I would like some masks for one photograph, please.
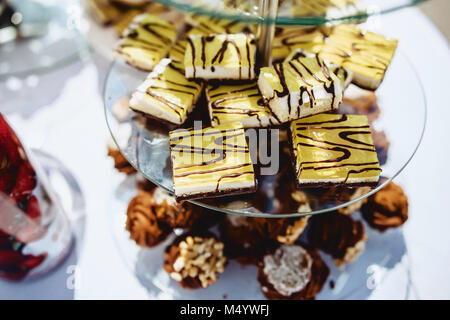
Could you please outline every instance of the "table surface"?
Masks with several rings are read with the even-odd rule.
[[[84,237],[78,237],[76,248],[62,266],[50,274],[37,280],[19,283],[0,282],[0,299],[18,298],[79,299],[144,299],[161,297],[156,290],[146,290],[126,267],[115,247],[109,224],[108,201],[124,177],[112,169],[112,160],[106,156],[106,146],[109,135],[104,116],[101,94],[109,62],[106,58],[94,54],[81,61],[36,78],[10,79],[0,84],[0,111],[6,113],[29,146],[41,148],[55,156],[67,166],[78,180],[85,196],[86,207],[85,212]],[[448,43],[426,17],[417,8],[410,8],[386,16],[371,18],[368,23],[370,28],[399,39],[401,50],[407,54],[421,76],[428,102],[428,122],[422,145],[412,161],[396,181],[403,186],[409,197],[410,205],[410,217],[403,230],[411,266],[412,291],[410,298],[425,299],[450,298],[450,275],[448,268],[450,261],[450,231],[450,211],[445,204],[449,196],[449,182],[450,176],[447,161],[450,157],[449,137],[450,101],[448,97],[448,76],[450,72],[450,56]],[[371,293],[371,299],[396,297],[397,289],[393,275]],[[77,265],[76,289],[67,289],[67,283],[72,280],[71,265]],[[398,125],[407,125],[407,114],[404,123]]]

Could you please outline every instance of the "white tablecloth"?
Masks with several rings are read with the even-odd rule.
[[[0,110],[8,114],[29,145],[39,147],[60,159],[75,175],[84,191],[86,203],[86,214],[85,237],[63,267],[41,279],[20,284],[0,282],[0,298],[113,299],[146,299],[154,296],[155,292],[147,292],[124,264],[115,247],[108,223],[108,200],[123,177],[112,169],[112,160],[106,156],[106,144],[109,134],[104,117],[101,93],[108,62],[96,55],[82,62],[78,62],[40,77],[38,83],[33,79],[21,82],[18,90],[17,79],[0,83]],[[423,299],[450,298],[450,249],[450,210],[448,206],[450,179],[450,168],[448,164],[450,157],[449,135],[450,103],[449,93],[450,57],[448,43],[424,15],[418,9],[412,8],[370,20],[384,34],[400,39],[402,51],[409,56],[419,73],[424,85],[428,102],[428,124],[422,144],[414,159],[396,181],[404,187],[410,199],[410,217],[404,228],[405,239],[411,261],[412,282],[413,286],[411,297]],[[395,297],[396,287],[394,274],[370,296],[374,299]],[[79,286],[73,290],[67,288],[67,265],[78,264]],[[9,92],[6,88],[17,90]]]

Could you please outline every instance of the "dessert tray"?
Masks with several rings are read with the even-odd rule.
[[[381,165],[382,175],[389,178],[368,193],[355,198],[350,201],[323,201],[315,189],[304,189],[313,205],[311,212],[299,213],[292,207],[292,211],[276,212],[277,194],[273,184],[280,176],[282,170],[273,175],[263,177],[259,182],[258,192],[252,194],[218,198],[213,202],[206,200],[192,200],[196,204],[219,212],[258,217],[293,217],[328,212],[347,206],[373,194],[382,188],[398,175],[409,162],[420,144],[426,123],[426,101],[419,77],[405,54],[398,51],[393,59],[383,82],[376,92],[377,100],[381,111],[380,115],[371,125],[378,131],[383,131],[390,143],[386,162]],[[169,145],[168,128],[133,112],[122,112],[127,109],[129,96],[146,77],[148,73],[140,71],[120,61],[115,61],[111,66],[104,88],[104,97],[106,121],[113,138],[122,153],[131,164],[150,181],[172,193],[173,192],[172,173]],[[281,158],[280,169],[290,165],[290,160]],[[408,126],[401,125],[404,121],[408,121]],[[289,179],[282,182],[290,183]],[[344,105],[340,110],[346,110]]]
[[[0,45],[0,78],[5,78],[11,76],[20,76],[35,73],[40,73],[69,64],[79,58],[81,53],[88,50],[87,44],[79,31],[80,11],[77,2],[70,0],[59,1],[45,0],[21,1],[14,0],[9,2],[13,8],[9,15],[5,14],[1,19],[5,19],[2,29],[2,33],[5,37]],[[9,20],[13,19],[14,23]]]

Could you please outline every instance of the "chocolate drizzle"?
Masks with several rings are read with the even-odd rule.
[[[363,32],[355,26],[343,25],[335,27],[326,44],[320,53],[323,58],[342,67],[347,68],[357,74],[362,74],[367,77],[377,79],[382,79],[395,51],[397,44],[397,40],[390,40],[378,35],[368,32]]]
[[[218,52],[214,56],[211,61],[211,64],[213,64],[217,61],[220,64],[222,62],[229,45],[230,44],[234,47],[238,56],[239,64],[239,79],[242,79],[242,56],[239,47],[235,42],[235,41],[227,39],[223,42],[221,47]],[[203,66],[207,62],[203,60]],[[203,51],[205,46],[202,46]],[[250,69],[250,64],[249,67]]]
[[[275,60],[284,58],[292,52],[293,50],[298,49],[304,50],[308,52],[316,52],[323,46],[325,37],[324,36],[317,27],[282,27],[276,28],[272,49],[272,53]],[[300,57],[306,57],[305,53],[301,51],[298,51],[293,58],[296,59]]]
[[[260,126],[263,126],[263,116],[266,120],[266,123],[277,123],[277,118],[272,119],[273,115],[263,100],[256,83],[252,82],[253,83],[231,86],[222,86],[219,84],[210,85],[207,90],[207,94],[211,111],[213,123],[220,124],[224,119],[224,123],[234,121],[239,121],[239,119],[222,117],[219,115],[223,114],[243,116],[242,120],[248,117],[256,117]]]
[[[193,43],[193,42],[189,36],[187,39],[189,46],[190,44],[192,54],[192,58],[193,74],[193,78],[196,78],[195,60],[195,47]]]
[[[268,98],[269,105],[275,96],[279,98],[287,97],[287,101],[288,115],[289,119],[297,119],[302,116],[301,109],[308,102],[311,109],[317,105],[315,94],[318,86],[322,86],[325,91],[331,96],[331,101],[329,110],[334,109],[338,87],[334,84],[338,80],[335,75],[331,75],[326,65],[321,61],[317,55],[313,57],[304,57],[303,53],[299,52],[291,59],[282,63],[274,64],[272,68],[275,72],[282,90],[274,89],[274,95]],[[297,87],[299,96],[298,101],[292,101],[291,96],[291,90]],[[296,110],[292,109],[292,103],[295,103]],[[306,100],[305,93],[307,94],[309,101]],[[289,75],[289,80],[285,77]],[[294,110],[294,115],[291,114]],[[290,81],[288,86],[288,80]]]
[[[170,47],[174,42],[176,38],[176,27],[163,20],[151,15],[146,14],[137,16],[126,30],[118,45],[117,52],[123,56],[127,63],[146,71],[151,71],[155,64],[159,62],[167,53]]]
[[[173,30],[173,26],[167,26],[156,22],[152,22],[150,23],[146,23],[142,24],[142,28],[144,29],[160,40],[168,46],[172,44],[173,43],[173,39],[164,32],[168,30],[172,31]],[[163,32],[157,31],[156,27],[157,28],[163,29]]]
[[[342,177],[342,183],[347,183],[351,175],[358,175],[365,172],[374,171],[381,171],[373,144],[371,138],[371,133],[365,116],[328,115],[324,114],[305,119],[305,121],[297,120],[291,124],[291,128],[293,136],[293,141],[297,156],[297,175],[301,180],[304,171],[329,171],[329,173],[322,173],[316,177],[317,180],[326,179],[329,174],[330,179],[337,179],[336,174],[339,172],[331,169],[339,169]],[[354,121],[359,117],[360,121]],[[353,167],[363,167],[358,169]],[[308,158],[307,155],[313,155]],[[310,177],[306,179],[314,179]]]
[[[178,67],[173,62],[167,65],[165,70],[156,77],[152,79],[150,86],[146,87],[145,94],[147,95],[161,104],[167,107],[175,113],[176,113],[182,123],[190,106],[195,103],[203,86],[195,82],[186,80],[184,77],[184,71]],[[173,98],[175,95],[176,99]]]
[[[186,178],[193,179],[190,183],[195,183],[195,178],[202,175],[214,175],[210,178],[217,180],[216,185],[215,192],[219,192],[221,182],[226,179],[232,180],[240,177],[244,175],[252,175],[252,180],[254,180],[254,174],[253,165],[250,160],[249,149],[246,142],[243,127],[232,125],[221,128],[208,128],[208,130],[190,130],[186,132],[179,132],[175,131],[171,133],[170,144],[172,156],[174,160],[181,157],[186,157],[187,161],[175,161],[173,171],[175,187],[179,178]],[[191,156],[195,154],[202,155],[197,157]],[[196,145],[196,141],[200,141],[199,146]],[[241,154],[246,156],[238,156]]]
[[[192,60],[191,64],[194,70],[193,78],[196,78],[196,68],[200,68],[196,64],[199,56],[201,62],[200,66],[204,70],[210,68],[211,72],[215,72],[216,68],[225,61],[227,65],[231,61],[237,63],[238,74],[236,79],[250,79],[253,74],[253,64],[251,50],[251,41],[245,36],[245,46],[241,39],[237,40],[236,35],[227,35],[221,34],[219,35],[213,35],[203,36],[195,35],[194,38],[190,37],[189,42],[192,53]],[[242,74],[243,66],[243,61],[247,61],[248,65],[248,73],[245,75]],[[224,57],[228,55],[233,55],[233,60]],[[236,68],[230,65],[225,68]],[[217,49],[217,44],[220,47]]]

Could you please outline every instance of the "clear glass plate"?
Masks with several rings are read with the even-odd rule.
[[[348,0],[344,3],[350,3],[349,5],[341,7],[334,6],[333,3],[341,3],[344,1],[314,0],[278,0],[279,4],[278,16],[276,19],[276,24],[285,25],[319,25],[327,23],[334,23],[356,21],[361,21],[372,15],[391,12],[403,8],[419,4],[426,0]],[[157,2],[174,7],[182,11],[191,13],[211,16],[221,18],[257,23],[274,23],[270,18],[262,19],[257,15],[258,11],[260,0],[157,0]]]
[[[426,121],[426,100],[420,80],[414,68],[404,54],[397,52],[380,87],[375,91],[382,115],[371,124],[377,131],[384,131],[390,143],[387,160],[382,166],[382,175],[389,178],[381,180],[378,186],[366,194],[351,201],[341,201],[337,199],[323,199],[323,189],[304,189],[312,206],[312,211],[307,213],[297,213],[295,207],[279,210],[277,204],[285,202],[282,197],[286,192],[274,188],[274,182],[281,181],[283,186],[293,181],[285,175],[283,168],[291,168],[290,159],[281,159],[280,170],[276,175],[263,177],[258,180],[258,190],[255,194],[224,197],[211,200],[191,201],[196,204],[219,212],[257,217],[293,217],[328,212],[347,206],[380,190],[401,172],[413,157],[422,139]],[[148,179],[159,186],[173,193],[172,173],[167,126],[156,123],[139,114],[131,112],[123,119],[117,116],[117,106],[122,105],[127,106],[127,98],[145,78],[147,74],[117,60],[111,66],[104,88],[104,99],[106,120],[112,136],[122,153],[132,165]],[[191,118],[196,118],[195,111]]]
[[[232,259],[216,283],[205,289],[189,290],[181,288],[163,269],[163,251],[175,239],[175,234],[171,235],[166,241],[154,248],[141,248],[130,237],[129,232],[125,230],[127,205],[136,192],[134,177],[128,177],[116,188],[116,192],[109,201],[110,225],[114,240],[120,254],[126,265],[148,291],[151,297],[167,299],[228,299],[232,300],[265,299],[257,279],[257,268],[251,265],[243,266]],[[332,257],[321,252],[322,257],[330,270],[330,274],[321,292],[315,298],[320,300],[335,299],[369,299],[376,290],[383,288],[389,278],[389,286],[395,290],[389,290],[389,298],[396,299],[407,299],[411,285],[410,272],[410,264],[406,245],[402,229],[395,229],[380,233],[371,229],[365,223],[365,229],[368,235],[368,239],[365,250],[355,262],[345,265],[342,270],[335,267]],[[360,220],[358,212],[351,216]],[[300,240],[305,240],[303,235]]]
[[[81,54],[88,51],[88,46],[79,30],[79,25],[81,14],[81,10],[77,1],[71,0],[56,1],[54,0],[34,0],[21,3],[25,8],[27,14],[26,18],[31,21],[38,20],[42,33],[32,37],[20,38],[1,44],[0,45],[0,79],[12,76],[22,76],[30,74],[46,72],[53,69],[64,66],[74,61],[79,58]],[[30,28],[37,28],[30,24]]]

